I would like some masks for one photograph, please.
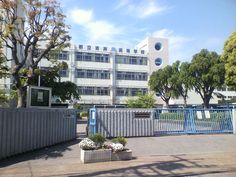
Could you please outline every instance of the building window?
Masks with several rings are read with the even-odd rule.
[[[102,87],[97,87],[96,90],[96,95],[110,95],[110,92],[108,87],[104,87],[100,88]]]
[[[140,65],[147,65],[147,58],[145,57],[137,57],[131,56],[133,57],[129,56],[125,56],[117,55],[115,59],[117,64],[125,64]]]
[[[108,63],[109,62],[109,58],[108,55],[96,54],[95,55],[95,62],[103,62]]]
[[[98,79],[110,79],[110,72],[105,70],[89,70],[81,69],[77,69],[76,72],[76,78],[83,78]]]
[[[147,81],[148,75],[147,73],[133,72],[128,72],[118,71],[116,74],[116,79],[119,80],[136,80],[143,81]]]
[[[92,54],[88,53],[84,53],[84,60],[82,61],[92,61]]]
[[[162,46],[163,45],[159,42],[158,41],[155,45],[155,49],[158,51],[161,50]]]
[[[145,54],[145,51],[143,50],[141,50],[141,54]]]
[[[103,47],[103,51],[107,51],[107,47]]]
[[[126,49],[126,52],[129,53],[130,53],[130,49]]]
[[[59,73],[60,77],[68,77],[68,73],[69,75],[68,70],[60,70]]]
[[[99,46],[97,46],[96,45],[95,50],[99,50]]]
[[[68,56],[68,52],[67,51],[63,51],[59,53],[58,54],[58,59],[61,60],[68,60],[69,58]]]
[[[117,88],[116,91],[116,96],[138,96],[136,95],[141,94],[143,95],[147,94],[147,88]]]
[[[75,55],[75,60],[78,61],[96,62],[101,62],[108,63],[110,62],[109,57],[109,55],[107,54],[102,54],[88,53],[76,52]]]
[[[116,96],[128,96],[128,89],[126,88],[117,88],[116,91]]]
[[[92,87],[79,87],[79,91],[80,95],[94,95],[94,88]]]
[[[121,48],[119,48],[119,52],[121,52],[122,54],[123,50],[122,48]]]
[[[157,58],[156,60],[155,58],[155,65],[160,66],[162,63],[162,59],[161,58]]]
[[[110,89],[107,87],[93,87],[79,86],[79,91],[80,95],[96,95],[105,96],[109,96],[110,94]]]
[[[79,49],[83,49],[83,45],[79,45]]]
[[[81,52],[77,52],[76,51],[75,56],[76,61],[82,61],[83,57],[82,58],[82,53]]]
[[[77,69],[76,71],[77,71],[76,77],[78,78],[86,78],[88,76],[85,77],[86,73],[86,70]]]
[[[131,58],[130,60],[130,64],[138,65],[137,64],[137,58]]]

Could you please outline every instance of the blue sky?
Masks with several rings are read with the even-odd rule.
[[[60,0],[62,8],[67,17],[67,22],[71,27],[70,33],[74,44],[86,44],[108,46],[130,48],[134,48],[140,41],[149,36],[160,37],[165,37],[169,39],[170,64],[177,60],[186,61],[190,61],[193,55],[204,48],[215,51],[220,54],[222,50],[225,41],[236,28],[236,0],[148,0]]]

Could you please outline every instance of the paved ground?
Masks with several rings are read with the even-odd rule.
[[[216,177],[221,176],[236,176],[236,135],[184,135],[180,136],[145,137],[133,138],[128,138],[128,144],[127,146],[133,150],[134,159],[129,161],[122,161],[86,164],[82,164],[80,161],[80,153],[78,145],[80,139],[62,144],[12,157],[8,159],[0,161],[0,177],[8,177],[15,176],[19,177],[38,176],[69,176],[71,177],[82,176],[150,176],[212,176]],[[81,135],[84,127],[84,126],[78,128]]]

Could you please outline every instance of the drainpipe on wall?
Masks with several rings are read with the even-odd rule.
[[[115,61],[116,49],[114,48],[111,49],[110,58],[111,67],[110,74],[110,78],[111,84],[110,89],[111,105],[114,105],[115,104],[115,100],[116,94],[115,96],[116,92],[115,94],[116,90],[115,92],[116,88],[115,86],[116,84],[116,65]]]

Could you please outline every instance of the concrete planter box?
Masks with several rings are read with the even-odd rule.
[[[111,161],[111,157],[112,151],[110,149],[106,149],[92,150],[82,150],[81,148],[81,161],[84,163],[89,163],[100,162]]]
[[[111,157],[112,161],[127,160],[131,160],[132,158],[132,150],[125,150],[127,151],[116,152],[112,152],[112,153]]]

